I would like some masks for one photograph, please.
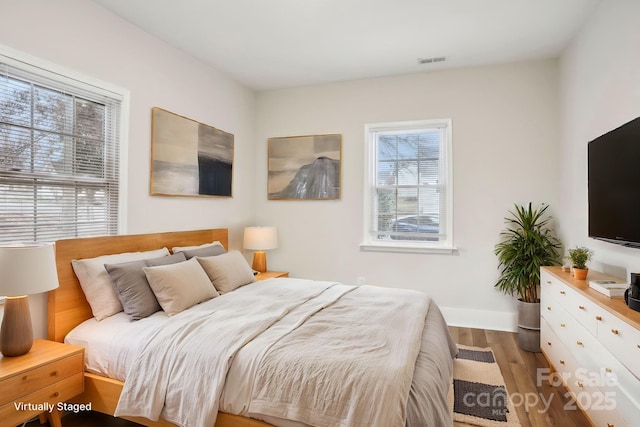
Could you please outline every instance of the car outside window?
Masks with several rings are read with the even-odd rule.
[[[451,252],[453,248],[452,211],[451,119],[370,124],[365,126],[366,146],[365,208],[364,235],[362,248],[366,250],[433,251]]]

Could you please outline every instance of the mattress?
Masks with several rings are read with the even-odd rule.
[[[99,322],[94,319],[90,319],[77,326],[65,337],[65,342],[85,347],[85,368],[89,372],[123,381],[127,380],[127,373],[144,344],[165,327],[170,318],[161,311],[143,319],[134,322],[124,313],[119,313]],[[436,304],[432,303],[426,316],[421,345],[416,364],[407,406],[407,426],[424,426],[424,419],[437,419],[439,425],[450,425],[451,421],[446,398],[452,371],[452,356],[458,351],[450,336],[445,322]],[[220,411],[257,418],[280,427],[298,427],[306,424],[281,418],[248,412],[248,404],[251,392],[251,378],[257,368],[253,354],[284,331],[294,328],[298,318],[296,312],[300,307],[293,310],[239,350],[235,355],[229,369],[220,402]],[[207,312],[216,305],[216,298],[196,305],[188,310]],[[247,286],[275,286],[282,278],[253,283]],[[292,282],[301,279],[285,279]]]

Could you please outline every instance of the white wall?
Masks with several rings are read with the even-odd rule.
[[[562,146],[562,200],[560,220],[564,227],[562,237],[568,247],[583,245],[593,248],[595,255],[591,267],[628,280],[629,272],[640,272],[640,250],[588,239],[587,216],[587,142],[615,128],[640,115],[640,26],[637,21],[640,16],[640,2],[633,0],[603,0],[589,21],[561,59],[561,110],[563,127]]]
[[[292,276],[355,283],[360,275],[370,284],[417,289],[428,292],[443,309],[448,321],[455,324],[509,330],[514,328],[515,303],[513,298],[499,294],[493,287],[497,276],[497,264],[493,249],[503,228],[503,218],[514,203],[547,202],[557,213],[559,169],[558,147],[560,138],[557,62],[542,61],[384,78],[263,92],[258,95],[257,156],[257,222],[262,225],[276,225],[279,231],[280,247],[268,253],[270,269],[290,270]],[[361,252],[364,179],[364,125],[368,123],[452,117],[454,165],[454,239],[459,253],[452,255]],[[267,201],[267,138],[272,137],[318,134],[342,133],[342,199],[337,201]]]
[[[36,0],[22,1],[0,0],[0,44],[96,79],[102,80],[129,90],[131,95],[128,150],[128,194],[126,214],[127,233],[138,233],[219,227],[230,227],[230,247],[241,248],[242,227],[253,222],[255,198],[254,148],[255,94],[218,71],[167,45],[90,1],[82,0]],[[232,199],[151,197],[149,193],[151,126],[151,109],[154,105],[235,134],[233,193]],[[38,336],[46,335],[46,297],[38,295],[31,298],[31,309],[34,319],[34,333]]]

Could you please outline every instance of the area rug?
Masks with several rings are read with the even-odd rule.
[[[520,424],[495,357],[491,349],[458,345],[459,352],[454,361],[452,392],[449,399],[455,422],[484,427],[519,427]]]

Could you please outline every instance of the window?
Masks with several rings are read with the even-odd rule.
[[[365,224],[363,250],[414,251],[436,251],[449,252],[453,251],[452,215],[451,121],[447,119],[373,124],[366,125],[367,153],[366,159]]]
[[[117,234],[119,225],[119,142],[121,105],[125,94],[115,92],[47,70],[0,53],[0,243],[53,241],[62,238]]]

